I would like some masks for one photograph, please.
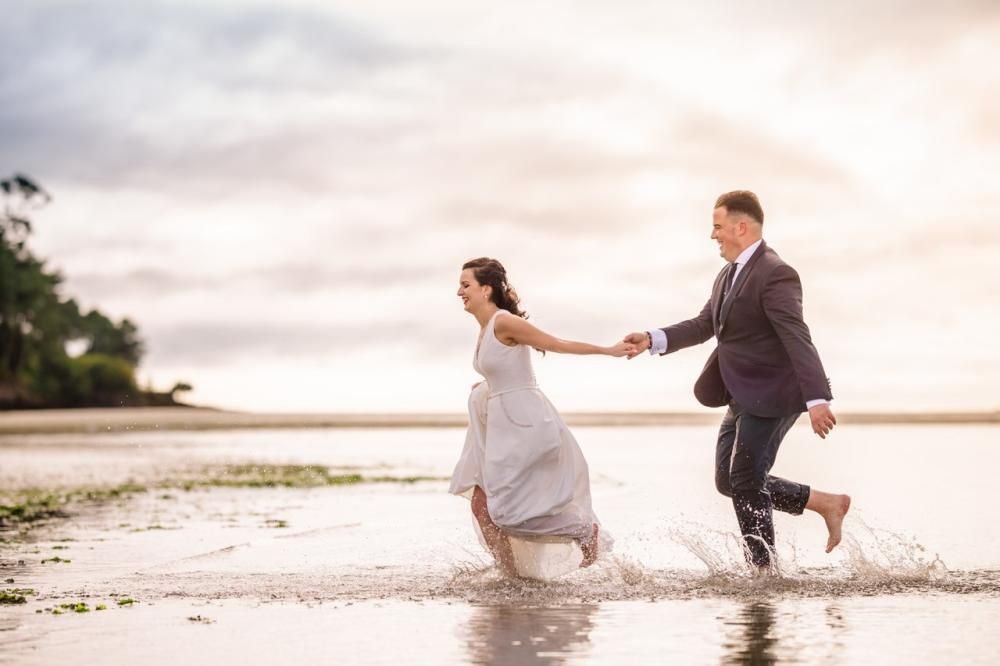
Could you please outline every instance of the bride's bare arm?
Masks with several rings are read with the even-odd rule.
[[[551,335],[539,329],[518,316],[504,316],[496,318],[495,329],[497,337],[506,344],[521,344],[541,350],[567,354],[590,355],[597,354],[621,357],[635,351],[635,346],[629,343],[621,342],[611,346],[599,346],[583,342],[564,340]]]

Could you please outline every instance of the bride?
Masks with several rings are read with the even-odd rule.
[[[621,357],[633,352],[634,346],[624,342],[605,347],[555,338],[526,322],[527,315],[519,309],[519,299],[508,283],[504,267],[496,259],[478,258],[463,264],[458,293],[466,311],[473,315],[481,327],[472,365],[486,380],[474,385],[469,401],[470,424],[463,450],[452,477],[450,493],[471,498],[473,512],[485,543],[505,575],[518,575],[517,563],[509,537],[565,537],[578,541],[583,558],[579,566],[589,566],[597,559],[599,547],[599,522],[592,510],[588,466],[577,443],[552,404],[539,389],[531,366],[530,349],[573,354],[599,354]]]

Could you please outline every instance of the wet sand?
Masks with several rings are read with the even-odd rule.
[[[446,495],[446,477],[460,446],[461,431],[450,429],[277,429],[0,435],[0,486],[8,496],[30,489],[137,487],[120,495],[74,500],[62,508],[66,514],[0,531],[0,589],[26,590],[23,604],[0,605],[0,663],[46,664],[74,658],[103,663],[271,663],[293,659],[333,659],[350,663],[631,663],[661,661],[732,663],[779,661],[847,663],[868,659],[989,663],[1000,647],[990,628],[1000,619],[1000,528],[967,509],[990,491],[996,427],[915,428],[844,427],[834,442],[819,442],[801,425],[788,435],[781,471],[794,478],[805,474],[824,489],[847,483],[856,498],[842,547],[827,557],[822,521],[777,516],[783,577],[751,579],[736,545],[730,508],[710,487],[712,425],[663,428],[581,428],[576,433],[589,458],[597,511],[618,542],[594,567],[548,583],[503,580],[474,539],[467,501]],[[922,492],[928,477],[963,480],[933,498]],[[948,458],[911,453],[934,451],[943,437],[950,442]],[[908,460],[906,477],[885,476],[903,456]],[[245,485],[266,478],[292,479],[291,486]],[[341,474],[360,477],[351,483],[327,482]],[[324,468],[326,477],[287,471]]]

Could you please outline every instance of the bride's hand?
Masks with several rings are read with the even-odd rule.
[[[607,348],[608,355],[615,357],[621,357],[635,354],[637,350],[634,344],[621,341],[616,344]]]

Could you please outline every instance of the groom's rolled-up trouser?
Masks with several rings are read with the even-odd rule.
[[[744,542],[747,559],[753,565],[762,566],[770,564],[774,544],[772,508],[797,515],[802,513],[809,498],[810,490],[808,486],[769,475],[783,437],[798,418],[799,414],[780,417],[761,417],[748,413],[737,403],[732,401],[719,429],[716,453],[716,486],[720,493],[732,499]]]

